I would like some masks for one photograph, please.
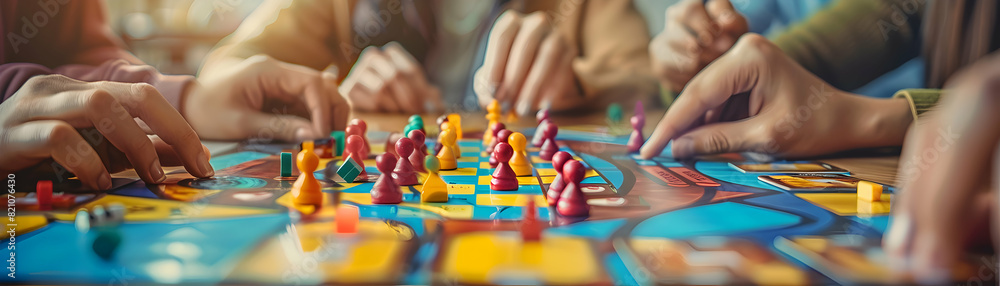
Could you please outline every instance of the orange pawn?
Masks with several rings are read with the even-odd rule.
[[[297,154],[297,166],[300,171],[300,175],[294,183],[292,189],[293,203],[300,205],[320,205],[323,198],[319,181],[315,178],[314,173],[318,167],[319,159],[311,148],[305,148]]]
[[[436,156],[440,163],[440,170],[453,170],[457,169],[457,157],[454,152],[456,143],[456,136],[454,131],[450,130],[447,130],[443,133],[442,133],[439,139],[443,146],[440,152]]]

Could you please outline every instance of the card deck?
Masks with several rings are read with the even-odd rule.
[[[820,162],[815,162],[801,161],[799,162],[788,162],[758,163],[751,162],[743,163],[728,163],[731,167],[744,173],[849,173],[844,169],[828,164]]]
[[[759,180],[785,190],[792,191],[849,191],[856,190],[860,179],[839,174],[824,174],[799,174],[777,175],[763,175],[758,177]]]

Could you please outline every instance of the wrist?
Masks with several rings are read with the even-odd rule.
[[[909,104],[905,99],[897,98],[880,99],[856,95],[851,95],[856,101],[852,105],[862,112],[849,114],[854,118],[852,127],[857,138],[862,138],[859,148],[898,146],[902,145],[909,126],[913,121],[912,111]]]

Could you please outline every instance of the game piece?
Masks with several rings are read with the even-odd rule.
[[[292,177],[292,154],[289,152],[282,152],[280,155],[280,177]]]
[[[78,232],[85,233],[89,231],[90,227],[90,215],[86,208],[82,208],[76,212],[76,216],[74,219],[74,225]]]
[[[589,215],[589,207],[579,184],[583,179],[586,169],[579,161],[573,160],[567,162],[563,167],[563,174],[567,182],[557,204],[557,211],[564,216],[585,216]]]
[[[416,172],[427,172],[424,163],[426,155],[426,150],[420,150],[425,148],[425,144],[417,142],[422,142],[425,140],[425,136],[423,132],[419,130],[411,130],[408,137],[414,144],[415,148],[411,155],[407,157]]]
[[[499,163],[495,170],[492,174],[492,178],[490,182],[490,189],[498,191],[510,191],[518,189],[517,175],[510,165],[511,157],[516,154],[509,144],[502,142],[498,144],[493,152]]]
[[[486,147],[485,151],[488,153],[492,153],[494,146],[498,143],[498,139],[497,139],[499,131],[506,129],[504,124],[500,122],[495,123],[491,124],[488,131],[491,135],[489,140],[484,140],[484,147]]]
[[[404,186],[416,185],[419,183],[417,174],[414,167],[409,160],[409,158],[414,152],[414,144],[411,139],[404,137],[397,141],[394,148],[400,159],[398,160],[394,170],[392,172],[392,176],[397,184]]]
[[[547,125],[551,123],[549,120],[549,113],[548,109],[540,109],[536,114],[536,119],[538,124],[531,142],[532,146],[539,147],[544,143],[544,138],[543,133]]]
[[[356,118],[350,122],[349,127],[354,125],[357,129],[355,134],[360,136],[363,140],[364,144],[362,145],[363,149],[363,158],[367,158],[369,154],[371,154],[370,140],[367,136],[367,123],[363,120]]]
[[[381,173],[370,192],[372,203],[377,204],[398,204],[402,202],[403,195],[399,185],[395,181],[391,175],[393,169],[397,162],[396,158],[393,154],[384,153],[376,157],[376,167]]]
[[[418,151],[424,155],[428,154],[426,143],[426,133],[422,130],[412,130],[406,134],[408,138],[414,141],[415,147],[415,151]]]
[[[344,157],[353,156],[349,153],[353,153],[357,152],[359,157],[363,159],[368,158],[368,154],[365,150],[364,146],[367,145],[367,141],[365,141],[361,131],[361,127],[354,125],[349,125],[346,129],[345,133],[348,139],[353,136],[357,136],[361,140],[358,146],[358,150],[352,150],[347,146],[345,150]]]
[[[447,115],[449,124],[454,128],[456,135],[456,139],[459,140],[463,139],[463,131],[461,123],[461,116],[458,114],[454,113]]]
[[[508,138],[509,145],[514,149],[514,153],[509,163],[510,167],[513,169],[516,176],[532,176],[532,167],[526,152],[526,139],[523,134],[514,131]],[[499,161],[501,158],[498,158]]]
[[[639,151],[642,146],[644,142],[644,137],[642,133],[643,128],[645,123],[645,118],[636,115],[631,118],[631,122],[633,129],[632,133],[631,133],[626,145],[629,153],[635,153]]]
[[[320,143],[320,147],[319,158],[324,159],[331,159],[335,157],[334,152],[334,143],[332,138],[325,138]]]
[[[527,242],[536,242],[540,240],[542,228],[537,215],[537,209],[534,200],[529,200],[523,208],[523,218],[520,226],[520,230],[522,237],[522,241]]]
[[[448,194],[447,183],[443,181],[439,174],[440,166],[439,160],[433,156],[428,156],[425,163],[428,173],[428,177],[426,178],[421,190],[421,202],[448,202]]]
[[[443,130],[449,131],[453,134],[456,135],[456,140],[461,138],[458,138],[459,131],[456,129],[455,125],[452,125],[452,121],[450,120],[443,123],[442,122],[442,126]],[[451,145],[450,146],[452,150],[455,155],[456,159],[461,158],[461,151],[459,146],[456,141],[456,143]],[[439,137],[439,142],[441,141]]]
[[[488,123],[487,128],[482,138],[484,144],[491,144],[492,141],[496,134],[496,133],[492,128],[495,124],[500,122],[500,107],[499,103],[495,98],[488,104],[486,109],[487,113],[485,117]],[[493,152],[490,150],[486,152]]]
[[[68,194],[62,194],[58,195],[53,195],[52,200],[52,209],[66,210],[70,209],[75,205],[76,201],[76,195]]]
[[[501,129],[498,133],[496,138],[498,142],[499,143],[504,143],[509,141],[509,137],[513,132],[509,130],[505,129]],[[496,167],[499,162],[496,157],[492,150],[491,155],[489,161],[490,166],[494,168]],[[496,149],[494,148],[496,147],[492,148],[490,149]]]
[[[343,155],[346,137],[347,137],[345,131],[332,131],[330,135],[332,139],[335,146],[335,156],[341,156]]]
[[[541,149],[539,153],[540,158],[547,161],[551,161],[554,154],[559,151],[559,148],[555,141],[555,138],[558,131],[558,127],[554,124],[548,124],[543,134],[544,142]]]
[[[300,151],[303,150],[307,150],[307,149],[315,154],[315,145],[314,141],[310,140],[306,140],[301,143],[301,147]]]
[[[99,232],[92,245],[92,249],[96,255],[106,261],[112,260],[117,249],[121,245],[122,237],[120,231],[113,229],[104,229]]]
[[[40,210],[51,210],[52,206],[53,188],[52,181],[46,180],[41,180],[36,182],[36,198],[39,211]]]
[[[335,232],[339,234],[350,234],[357,233],[359,218],[359,207],[345,204],[341,204],[336,207],[335,222]]]
[[[311,149],[304,149],[298,153],[297,164],[300,171],[298,179],[294,182],[291,190],[294,203],[300,205],[320,205],[323,198],[319,181],[315,178],[314,173],[318,166],[318,158]]]
[[[457,157],[452,146],[456,145],[456,138],[455,131],[447,130],[441,135],[439,140],[443,146],[440,151],[436,156],[440,163],[440,170],[452,170],[457,169]]]
[[[546,194],[546,198],[549,205],[555,205],[557,202],[566,184],[565,178],[562,174],[566,162],[573,160],[572,155],[564,151],[558,151],[553,157],[552,164],[556,174],[552,182],[548,187],[548,190]]]
[[[324,171],[324,175],[328,178],[339,183],[352,183],[356,181],[359,176],[363,173],[364,169],[362,163],[357,162],[354,158],[346,157],[338,168],[335,164],[335,161],[328,162],[327,167]]]
[[[623,119],[624,114],[623,109],[621,105],[617,103],[612,103],[607,110],[607,118],[611,124],[620,124]]]
[[[360,170],[360,174],[357,175],[362,178],[367,178],[367,173],[365,169],[364,162],[364,158],[360,154],[363,150],[363,140],[360,136],[356,135],[350,135],[347,139],[346,145],[345,147],[344,158],[349,158],[353,160],[357,165]]]
[[[883,192],[883,185],[876,183],[862,180],[857,183],[857,187],[858,199],[869,202],[877,202],[881,200],[881,196]]]
[[[395,144],[397,143],[399,139],[406,138],[405,134],[393,132],[388,135],[385,143],[384,148],[385,152],[392,154],[400,158],[400,155],[396,152],[395,148]]]

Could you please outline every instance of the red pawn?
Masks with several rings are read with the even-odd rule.
[[[402,202],[402,192],[399,185],[395,181],[391,175],[393,167],[396,165],[397,161],[396,157],[391,154],[383,154],[376,157],[376,165],[381,174],[370,191],[372,203],[377,204],[398,204]]]
[[[567,183],[561,195],[557,204],[557,211],[564,216],[573,216],[577,217],[589,215],[589,206],[583,193],[580,184],[585,174],[585,167],[578,161],[573,160],[566,163],[563,169],[563,173],[566,177]]]
[[[631,133],[626,145],[629,153],[635,153],[639,151],[644,142],[644,137],[642,133],[643,128],[645,123],[644,117],[634,116],[630,119],[633,129],[632,133]]]
[[[425,141],[426,141],[426,137],[424,132],[420,130],[411,130],[408,135],[408,138],[414,142],[415,151],[407,158],[411,164],[417,172],[427,172],[424,166],[424,162],[427,151]]]
[[[567,152],[559,151],[553,157],[552,161],[553,167],[556,172],[556,176],[548,188],[546,198],[549,205],[556,205],[556,204],[566,184],[565,178],[562,174],[565,167],[565,163],[572,160],[572,155]]]
[[[538,126],[537,126],[533,137],[531,142],[532,146],[539,147],[544,143],[544,139],[546,139],[546,131],[549,126],[554,124],[547,118],[542,118],[539,122]]]
[[[362,133],[360,127],[353,125],[349,125],[345,130],[345,136],[349,137],[354,136],[358,136],[360,141],[358,147],[357,152],[360,158],[365,159],[367,158],[369,153],[364,146],[367,146],[367,142],[364,138]],[[353,150],[352,153],[356,153]]]
[[[370,142],[369,138],[367,136],[367,124],[365,121],[358,118],[356,118],[351,121],[349,125],[357,126],[360,130],[360,134],[365,143],[363,147],[364,147],[364,153],[366,156],[371,153]]]
[[[363,140],[360,136],[356,135],[351,135],[347,137],[345,148],[344,158],[350,158],[360,165],[361,173],[357,176],[364,181],[368,180],[367,179],[367,173],[365,169],[364,162],[364,158],[361,154],[363,151]]]
[[[497,144],[493,154],[499,162],[498,166],[492,175],[490,186],[491,190],[503,191],[518,190],[518,182],[515,173],[508,163],[513,154],[513,150],[511,146],[505,142]]]
[[[500,130],[495,138],[497,138],[498,146],[500,142],[501,143],[508,143],[509,136],[513,133],[512,131],[505,129]],[[494,149],[489,160],[490,166],[496,168],[499,162],[496,157],[496,153]],[[502,160],[505,162],[508,160]]]
[[[542,227],[538,220],[536,206],[534,200],[529,200],[524,207],[522,220],[520,228],[523,241],[527,242],[530,241],[539,241],[541,237],[541,233]]]
[[[497,122],[491,126],[492,137],[491,142],[488,142],[488,145],[485,152],[492,153],[496,145],[500,142],[498,139],[498,135],[500,131],[506,129],[504,124],[500,122]]]
[[[411,139],[404,137],[398,140],[395,145],[395,150],[400,158],[395,165],[395,168],[392,173],[392,177],[398,185],[407,186],[417,185],[419,183],[416,171],[408,158],[414,153],[414,144]]]
[[[36,197],[38,210],[51,210],[53,203],[53,186],[52,181],[46,180],[41,180],[36,182]],[[10,190],[13,191],[13,189]]]
[[[558,132],[558,127],[553,124],[547,124],[544,134],[544,142],[541,149],[539,153],[540,158],[544,160],[551,161],[555,153],[559,151],[559,148],[555,142],[555,138]]]

